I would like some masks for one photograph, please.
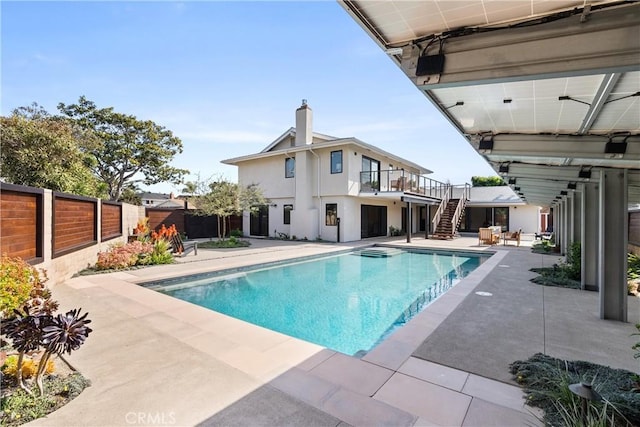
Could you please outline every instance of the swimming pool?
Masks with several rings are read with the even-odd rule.
[[[254,324],[311,342],[350,355],[361,355],[370,350],[388,334],[405,323],[484,261],[486,256],[464,253],[460,254],[418,250],[387,249],[378,255],[359,251],[298,261],[293,260],[282,265],[264,266],[244,271],[175,279],[148,284],[151,288],[172,296]]]

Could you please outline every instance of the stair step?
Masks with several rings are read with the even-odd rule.
[[[359,251],[355,254],[362,256],[371,257],[389,257],[397,255],[402,253],[402,250],[397,248],[377,247],[370,248],[366,248]]]

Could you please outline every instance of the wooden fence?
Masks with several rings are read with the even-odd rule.
[[[187,210],[181,208],[177,209],[157,208],[145,208],[145,214],[149,219],[149,225],[152,230],[159,230],[163,224],[168,227],[175,224],[177,231],[185,234],[189,239],[206,238],[213,238],[218,237],[218,220],[217,216],[198,216]],[[226,232],[228,237],[231,230],[236,229],[242,230],[242,216],[235,215],[229,217],[230,227],[228,222]]]
[[[0,183],[0,253],[13,257],[19,257],[32,264],[39,264],[45,259],[51,259],[74,252],[123,235],[123,212],[121,203],[102,201],[97,199],[50,191],[45,206],[45,190],[23,186]],[[44,243],[45,235],[51,235],[50,253],[44,253]],[[50,230],[45,230],[44,223],[49,224]],[[98,221],[98,212],[101,212],[100,221]],[[97,234],[100,226],[100,236]]]

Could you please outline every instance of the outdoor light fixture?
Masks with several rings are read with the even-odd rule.
[[[509,165],[507,164],[500,164],[499,169],[499,174],[508,174],[509,172]]]
[[[567,194],[569,193],[565,190],[563,190],[559,193],[563,196],[569,195]]]
[[[520,192],[520,187],[514,187],[514,191],[519,192]]]
[[[516,178],[509,178],[508,183],[508,184],[512,185],[516,184]]]
[[[464,105],[464,101],[457,101],[456,103],[450,106],[446,107],[445,106],[445,110],[447,110],[454,107],[458,106],[462,106]]]
[[[578,174],[579,179],[580,178],[589,179],[591,178],[591,169],[587,169],[581,168],[581,169]]]
[[[493,148],[494,143],[492,134],[488,136],[482,136],[480,141],[479,142],[479,146],[478,150],[480,153],[487,154],[491,152]]]
[[[605,144],[605,158],[614,158],[619,159],[623,158],[624,154],[626,153],[627,143],[625,137],[625,141],[621,142],[614,142],[610,140]]]
[[[575,182],[571,182],[567,184],[567,188],[571,190],[575,190],[577,188],[577,184]]]
[[[503,103],[506,104],[508,104],[512,102],[512,99],[510,98],[505,98],[504,100],[503,98]]]
[[[582,401],[582,416],[585,426],[588,416],[588,406],[590,401],[599,401],[603,398],[592,388],[592,384],[587,382],[578,383],[569,385],[569,388],[571,392],[579,397]]]

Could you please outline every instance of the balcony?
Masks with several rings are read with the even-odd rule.
[[[371,171],[362,171],[360,174],[360,193],[386,193],[397,192],[422,196],[437,199],[443,199],[449,185],[417,174],[400,169],[393,170]]]

